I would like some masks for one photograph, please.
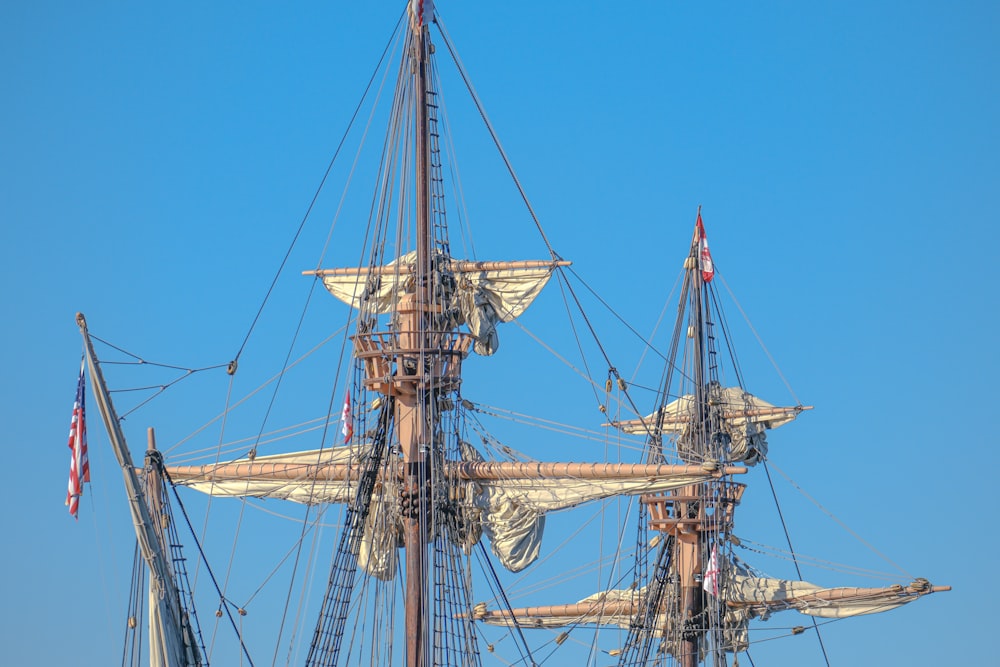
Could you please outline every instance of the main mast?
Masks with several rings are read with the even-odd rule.
[[[412,32],[411,59],[414,82],[416,168],[415,189],[417,242],[415,293],[404,295],[399,307],[401,318],[399,354],[396,359],[396,368],[403,368],[407,362],[402,355],[403,350],[414,350],[417,363],[414,377],[398,381],[399,392],[395,405],[395,416],[404,468],[403,491],[404,509],[405,592],[406,662],[409,667],[429,666],[429,640],[427,575],[428,527],[428,487],[430,480],[427,457],[432,437],[428,400],[432,383],[426,361],[432,353],[428,317],[430,306],[431,240],[427,95],[427,53],[430,47],[429,31],[426,24],[424,2],[411,3],[410,27]]]

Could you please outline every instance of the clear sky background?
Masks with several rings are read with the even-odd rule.
[[[823,633],[832,664],[994,664],[992,590],[998,527],[992,458],[997,446],[997,212],[1000,208],[1000,8],[993,2],[552,2],[464,3],[442,0],[438,8],[554,248],[640,331],[652,331],[686,250],[699,204],[722,277],[726,278],[800,400],[817,408],[770,437],[773,463],[903,570],[956,588],[889,614],[826,625]],[[85,311],[95,334],[152,359],[194,368],[227,362],[236,353],[388,38],[403,2],[9,3],[0,6],[0,250],[5,465],[0,468],[5,584],[0,634],[6,664],[108,664],[119,661],[120,617],[131,555],[130,528],[116,472],[94,410],[90,422],[94,482],[74,523],[63,504],[68,467],[66,437],[81,350],[73,314]],[[480,257],[546,256],[510,185],[476,178],[489,143],[481,137],[461,163]],[[281,360],[310,282],[296,273],[316,265],[340,188],[335,183],[308,242],[278,283],[294,305],[274,306],[246,353],[261,353],[275,340]],[[787,510],[797,548],[809,554],[872,557],[834,522]],[[137,458],[144,426],[155,424],[169,443],[184,435],[198,407],[177,401],[166,410],[139,412],[129,423]],[[822,664],[812,636],[762,647],[765,664]],[[498,373],[526,394],[562,395],[518,359],[514,342]],[[767,376],[748,387],[774,403],[792,400],[765,361],[744,368]],[[325,265],[356,264],[357,249],[341,251],[335,240]],[[329,332],[342,325],[345,312],[327,303]],[[546,326],[540,303],[525,326]],[[601,420],[583,393],[589,427]],[[445,92],[449,101],[465,97],[455,81]],[[636,347],[622,331],[613,348]],[[578,410],[566,396],[558,418]],[[743,515],[738,535],[759,521]],[[637,353],[620,363],[626,378]],[[231,653],[212,664],[239,664]]]

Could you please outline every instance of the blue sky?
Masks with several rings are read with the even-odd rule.
[[[553,246],[640,331],[651,331],[677,273],[699,204],[720,271],[801,401],[817,408],[770,438],[772,461],[833,513],[907,571],[956,588],[891,614],[824,627],[831,664],[983,664],[992,623],[987,594],[997,546],[988,458],[995,449],[997,282],[994,272],[1000,185],[1000,10],[990,2],[696,3],[461,3],[442,0],[438,8]],[[73,314],[83,310],[98,335],[153,359],[198,368],[233,358],[401,11],[402,3],[183,3],[163,7],[125,3],[37,2],[0,6],[0,216],[2,227],[4,405],[7,464],[0,473],[7,543],[0,560],[9,576],[0,632],[11,664],[103,664],[117,659],[121,592],[131,551],[115,465],[105,451],[93,454],[95,480],[74,523],[63,506],[67,462],[66,437],[81,348]],[[479,256],[544,256],[544,249],[481,132],[459,156]],[[278,286],[292,305],[272,305],[245,354],[280,363],[309,283],[296,272],[316,265],[339,190],[335,183]],[[798,550],[854,556],[844,531],[788,509]],[[136,413],[135,438],[151,420],[170,443],[199,419],[172,393],[165,411]],[[780,380],[759,353],[743,370],[762,371],[750,389],[777,403],[789,399]],[[527,385],[521,401],[553,394],[527,366],[501,361],[497,376]],[[762,646],[761,655],[805,655],[798,664],[822,664],[811,638]],[[457,134],[477,122],[454,78],[445,92]],[[562,307],[549,293],[524,322],[531,329],[548,324],[542,306]],[[636,362],[635,341],[618,331],[623,371]],[[324,264],[356,262],[335,240]],[[325,303],[328,331],[342,325],[345,312]],[[556,411],[600,421],[566,398]],[[108,447],[92,415],[91,450]]]

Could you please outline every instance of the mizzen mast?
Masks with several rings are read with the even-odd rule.
[[[713,588],[707,553],[714,553],[720,536],[732,531],[733,511],[739,501],[745,486],[725,479],[694,483],[680,489],[643,496],[641,500],[649,515],[649,528],[662,534],[661,554],[649,579],[652,590],[636,613],[637,622],[633,624],[623,664],[643,664],[651,649],[651,636],[661,633],[680,667],[697,667],[713,628],[710,617],[719,613],[707,599],[706,590]],[[723,434],[724,409],[718,389],[718,372],[707,292],[714,273],[699,209],[690,251],[684,263],[685,275],[662,394],[663,403],[654,415],[641,421],[651,432],[648,455],[651,460],[663,459],[663,434],[674,431],[668,422],[676,422],[681,430],[677,448],[680,458],[688,464],[729,462],[730,453]],[[687,360],[685,376],[690,383],[691,393],[668,405],[674,370],[680,370],[679,353],[683,346]],[[752,412],[750,403],[735,409],[728,407],[733,416],[749,419]],[[671,416],[671,406],[683,402],[684,409]],[[784,409],[772,408],[777,414]]]
[[[696,667],[700,657],[700,641],[703,635],[698,619],[702,616],[704,609],[702,585],[703,575],[702,522],[697,520],[689,523],[678,522],[671,526],[661,525],[660,529],[675,536],[677,574],[680,580],[680,605],[683,627],[681,632],[677,656],[682,667]],[[691,284],[691,315],[689,335],[693,338],[694,392],[695,402],[692,445],[694,455],[703,460],[708,457],[707,446],[710,431],[706,401],[705,354],[705,321],[702,301],[704,285],[700,251],[704,234],[699,207],[696,226],[690,254],[685,264]],[[707,484],[695,484],[675,494],[672,504],[675,519],[685,517],[702,518],[703,507],[702,497],[707,496]]]

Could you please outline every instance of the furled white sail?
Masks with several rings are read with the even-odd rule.
[[[394,578],[398,562],[398,549],[403,546],[402,530],[398,508],[386,501],[387,494],[379,494],[373,498],[365,523],[358,555],[358,564],[369,574],[383,580],[390,580]]]
[[[709,389],[709,400],[712,406],[717,406],[725,420],[734,425],[744,425],[750,422],[756,422],[769,430],[793,421],[803,409],[809,409],[804,406],[778,407],[761,399],[738,387]],[[663,414],[662,425],[662,432],[679,434],[683,432],[692,418],[696,406],[694,394],[687,394],[663,406],[659,412]],[[654,413],[642,419],[618,422],[613,424],[626,433],[643,435],[656,424],[658,413]]]
[[[472,446],[463,443],[463,460],[445,464],[444,475],[463,482],[467,491],[460,500],[462,515],[478,522],[504,567],[519,572],[538,557],[546,513],[609,497],[662,492],[705,481],[724,472],[731,474],[747,471],[743,468],[722,469],[715,466],[677,466],[634,464],[507,462],[486,461]],[[212,495],[286,499],[302,503],[345,503],[353,499],[364,458],[371,447],[362,445],[241,459],[216,466],[168,467],[172,481]],[[372,508],[363,543],[362,565],[378,576],[392,577],[395,562],[386,551],[398,544],[395,518],[399,508],[375,503]],[[398,462],[390,461],[380,476],[379,484],[395,484],[401,475],[393,471]],[[477,527],[468,534],[478,538]]]
[[[478,354],[489,355],[495,352],[499,344],[495,326],[501,322],[509,322],[522,314],[531,304],[547,283],[555,267],[568,263],[563,261],[482,262],[460,261],[438,256],[439,277],[442,271],[449,272],[455,279],[454,293],[459,316],[458,324],[465,323],[476,338],[475,350]],[[335,297],[354,308],[361,309],[363,304],[370,312],[381,314],[391,313],[404,294],[413,290],[416,253],[410,252],[375,270],[364,267],[354,270],[320,271],[326,289]]]
[[[732,607],[751,610],[754,616],[765,618],[774,611],[793,609],[805,614],[826,618],[841,618],[882,612],[897,608],[916,599],[921,595],[931,592],[931,588],[925,580],[918,580],[908,586],[897,585],[883,588],[826,588],[802,581],[762,578],[733,574],[726,587],[727,604]]]
[[[370,445],[353,445],[315,450],[239,459],[216,466],[176,467],[169,468],[172,481],[209,495],[281,499],[305,504],[350,502],[357,487],[356,479],[363,461],[370,451]],[[334,465],[344,472],[335,480],[317,473]]]
[[[445,475],[477,483],[481,494],[501,496],[539,513],[568,508],[587,502],[617,496],[631,496],[664,491],[708,480],[719,473],[715,467],[591,463],[505,462],[475,460],[446,464]],[[303,503],[339,503],[351,500],[363,459],[368,453],[370,445],[351,445],[324,449],[239,459],[217,465],[168,467],[172,481],[210,495],[283,499]],[[726,469],[729,474],[745,472],[746,468]]]
[[[508,570],[519,571],[535,560],[538,555],[546,512],[569,508],[587,502],[619,496],[634,496],[665,491],[708,480],[713,476],[708,472],[681,474],[651,474],[644,466],[629,474],[613,464],[491,464],[501,471],[494,478],[478,477],[475,482],[481,489],[475,498],[475,506],[482,510],[483,528],[490,539],[493,551]],[[488,461],[482,467],[484,474],[492,466]],[[620,477],[610,477],[612,470],[621,473]]]
[[[355,271],[323,274],[322,279],[325,287],[336,298],[356,309],[360,309],[364,302],[372,312],[379,314],[389,313],[408,288],[412,289],[413,271],[412,266],[416,256],[415,252],[411,252],[394,260],[380,270],[372,273],[369,281],[368,268],[362,268]]]
[[[727,461],[744,461],[752,465],[768,452],[765,430],[779,427],[794,420],[802,410],[809,410],[809,406],[779,407],[762,400],[739,387],[721,387],[717,384],[707,388],[706,400],[710,419],[717,419],[717,429],[727,437]],[[645,435],[653,433],[659,424],[659,433],[677,434],[678,449],[683,453],[688,450],[697,406],[694,394],[686,394],[666,405],[658,411],[641,419],[615,422],[614,426],[629,434]]]
[[[826,588],[802,581],[762,578],[733,573],[729,578],[720,601],[727,608],[726,623],[732,631],[745,630],[746,622],[753,618],[766,619],[772,612],[793,609],[801,613],[826,618],[840,618],[877,613],[895,609],[935,590],[926,580],[919,579],[907,586],[898,585],[880,588],[858,588],[848,587]],[[488,611],[485,605],[477,605],[475,617],[485,623],[495,625],[511,625],[513,616],[524,626],[553,628],[584,623],[629,627],[640,608],[646,593],[645,589],[617,589],[598,592],[576,603]],[[659,613],[660,622],[666,622],[668,616]]]
[[[477,338],[473,349],[480,355],[492,355],[499,345],[496,329],[498,323],[511,321],[522,314],[540,293],[551,276],[552,267],[537,267],[463,271],[459,274],[457,290],[459,306],[471,333]]]

